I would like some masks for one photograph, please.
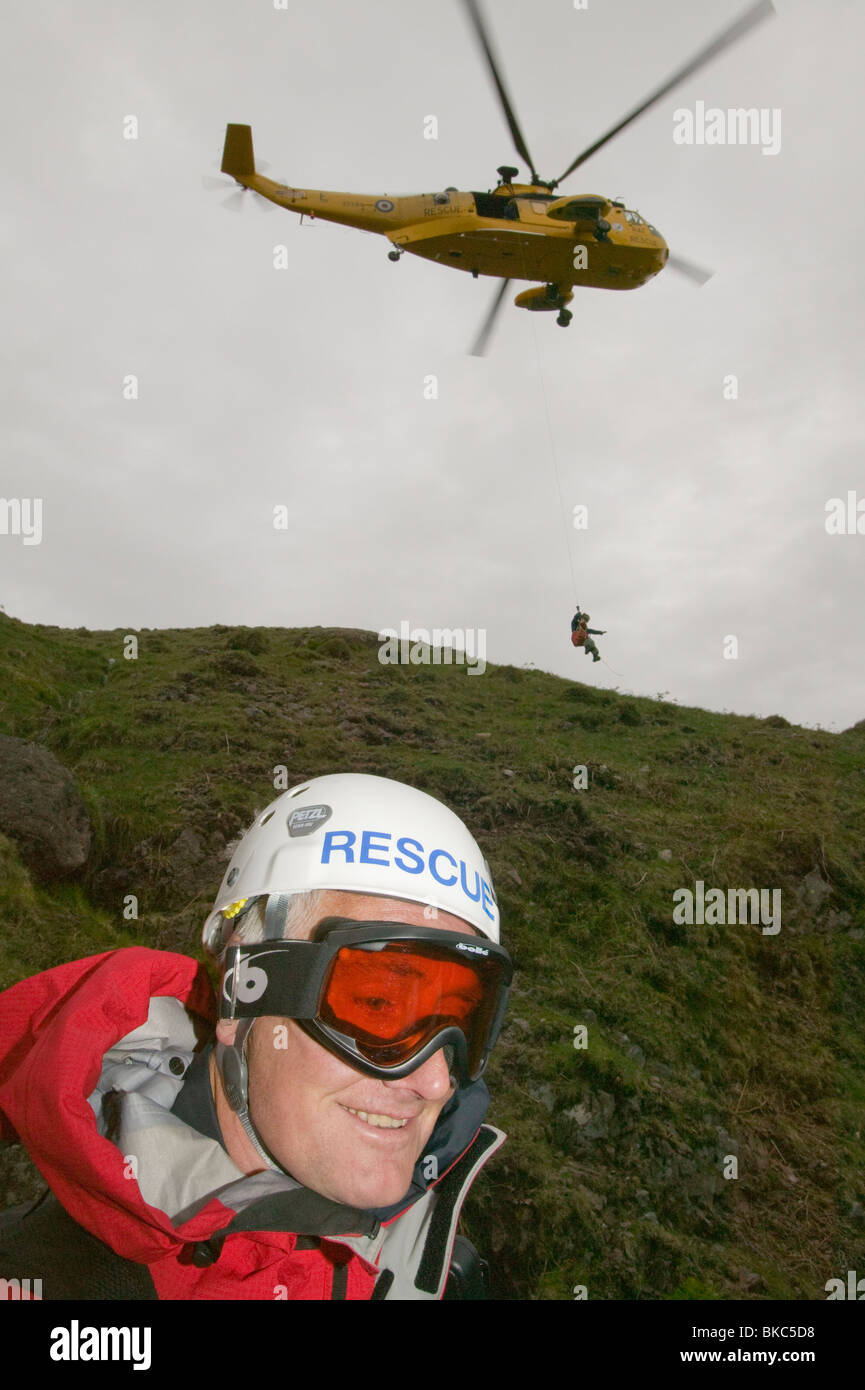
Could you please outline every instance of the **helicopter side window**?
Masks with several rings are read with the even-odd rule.
[[[519,208],[516,199],[511,199],[506,202],[504,215],[507,220],[519,220]]]
[[[518,211],[510,213],[506,210],[514,204],[514,200],[486,193],[475,192],[471,195],[475,198],[476,211],[479,216],[491,218],[501,218],[518,216]]]

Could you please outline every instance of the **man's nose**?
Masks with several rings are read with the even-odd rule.
[[[426,1100],[445,1100],[453,1090],[449,1069],[444,1049],[442,1047],[417,1069],[404,1077],[385,1082],[386,1086],[391,1089],[412,1090]]]

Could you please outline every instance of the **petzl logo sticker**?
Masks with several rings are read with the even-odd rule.
[[[288,817],[288,829],[290,837],[297,837],[310,834],[326,822],[332,814],[332,808],[323,804],[318,804],[312,806],[295,809]]]
[[[394,207],[394,203],[388,199],[380,199],[375,203],[375,207],[379,212],[386,213],[393,211]]]

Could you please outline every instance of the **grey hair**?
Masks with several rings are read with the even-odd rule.
[[[319,907],[324,892],[321,888],[289,895],[288,905],[282,925],[281,939],[296,939],[305,937],[310,926],[320,914]],[[257,898],[247,911],[240,916],[231,938],[231,944],[255,944],[265,940],[265,913],[267,905],[267,894]]]

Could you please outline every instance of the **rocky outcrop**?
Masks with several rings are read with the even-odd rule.
[[[36,879],[47,882],[70,877],[83,869],[89,856],[91,844],[91,826],[83,800],[71,775],[45,746],[0,734],[0,830],[17,844],[22,859]]]

